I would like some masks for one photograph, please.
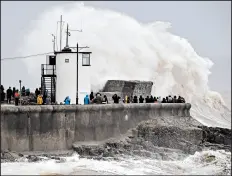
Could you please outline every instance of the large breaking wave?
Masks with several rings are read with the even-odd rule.
[[[210,91],[208,84],[208,78],[210,74],[210,69],[213,64],[210,59],[199,56],[187,40],[178,36],[169,33],[170,23],[158,22],[147,24],[143,24],[124,14],[108,10],[98,9],[91,7],[87,7],[80,3],[73,3],[69,6],[55,7],[46,11],[42,12],[38,19],[32,22],[28,33],[25,37],[19,49],[22,55],[52,51],[52,46],[50,33],[56,32],[56,24],[62,14],[65,21],[69,23],[71,29],[83,29],[83,33],[72,32],[69,41],[70,46],[75,46],[78,40],[80,46],[89,46],[92,52],[91,67],[92,76],[91,78],[93,90],[101,88],[108,79],[150,80],[154,82],[154,86],[152,91],[154,95],[166,96],[168,94],[184,96],[188,102],[192,103],[192,116],[204,124],[211,126],[218,126],[231,128],[231,112],[226,106],[220,94],[216,92]],[[31,59],[25,60],[30,77],[24,79],[29,87],[34,87],[40,84],[40,64],[45,63],[45,57],[42,56],[35,59]],[[65,42],[63,39],[63,47]]]

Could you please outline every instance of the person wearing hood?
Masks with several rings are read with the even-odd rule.
[[[43,100],[42,95],[38,95],[37,99],[37,103],[38,105],[42,105],[43,104]]]
[[[126,103],[127,105],[128,101],[128,96],[126,94],[124,101],[123,99],[124,103]]]
[[[70,105],[71,100],[69,96],[67,96],[64,101],[65,106],[66,105]]]
[[[90,104],[90,101],[88,95],[86,95],[86,97],[84,99],[84,105],[86,105]]]

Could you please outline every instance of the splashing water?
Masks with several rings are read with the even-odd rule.
[[[103,87],[104,83],[109,79],[138,80],[146,80],[153,81],[155,86],[153,87],[152,94],[159,96],[176,95],[180,95],[186,98],[186,100],[192,104],[192,116],[205,125],[231,128],[231,111],[225,105],[224,101],[219,93],[210,91],[208,84],[208,79],[213,63],[207,58],[200,57],[194,50],[187,40],[178,36],[172,34],[167,30],[171,27],[170,23],[156,22],[148,24],[140,23],[134,19],[124,14],[108,10],[96,9],[92,7],[87,7],[80,3],[73,3],[69,6],[56,7],[43,12],[38,19],[33,21],[31,25],[31,29],[25,37],[20,49],[21,55],[27,55],[33,53],[42,53],[53,50],[50,35],[51,31],[56,31],[56,22],[59,18],[60,14],[63,14],[64,20],[68,22],[71,29],[80,29],[82,23],[83,33],[72,32],[69,41],[69,46],[76,46],[77,40],[80,46],[90,46],[89,50],[93,52],[91,62],[91,81],[93,90],[97,90]],[[45,57],[42,56],[35,59],[29,59],[24,61],[28,67],[28,73],[30,76],[25,79],[29,87],[34,87],[39,86],[40,74],[40,64],[45,63]]]
[[[96,174],[107,175],[114,175],[118,174],[123,175],[139,175],[150,174],[148,175],[157,174],[171,174],[180,175],[187,174],[193,175],[200,174],[215,175],[220,174],[225,175],[230,175],[231,171],[231,153],[223,151],[205,151],[201,152],[197,152],[193,155],[191,155],[180,160],[170,160],[164,161],[151,158],[143,158],[141,157],[137,158],[128,156],[115,161],[116,160],[105,160],[107,161],[100,160],[100,161],[81,158],[76,154],[70,157],[64,157],[65,163],[58,163],[54,160],[42,161],[35,163],[29,163],[24,161],[13,163],[1,163],[2,171],[3,175],[13,174],[38,175],[45,175],[64,174],[68,175],[87,174],[91,174],[98,175]],[[213,156],[213,160],[207,160],[208,156]],[[176,152],[171,155],[178,155]],[[10,169],[14,167],[14,170]]]

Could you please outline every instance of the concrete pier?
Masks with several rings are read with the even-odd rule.
[[[71,149],[73,143],[77,141],[98,141],[117,136],[126,133],[128,129],[133,128],[140,122],[145,120],[158,118],[161,117],[189,117],[191,105],[189,104],[170,104],[167,103],[163,104],[118,104],[96,105],[67,105],[69,106],[61,105],[33,106],[27,106],[9,107],[7,106],[1,107],[1,149],[19,152],[26,151],[42,151],[65,150]]]

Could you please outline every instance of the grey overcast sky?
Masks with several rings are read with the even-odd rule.
[[[149,2],[138,1],[134,2],[118,1],[111,2],[107,1],[90,1],[84,4],[89,5],[96,7],[111,9],[125,13],[133,17],[139,21],[143,22],[164,21],[173,23],[171,31],[175,34],[185,38],[189,41],[200,56],[209,57],[215,64],[211,70],[212,72],[209,84],[213,90],[222,91],[231,91],[231,1],[222,1],[202,2],[198,1],[186,2],[171,2],[153,1]],[[34,19],[46,9],[52,8],[55,5],[65,5],[71,3],[67,1],[55,1],[19,2],[13,2],[1,1],[1,58],[8,57],[17,56],[17,52],[14,50],[20,43],[30,22]],[[5,77],[3,71],[1,78]]]

